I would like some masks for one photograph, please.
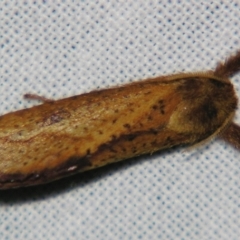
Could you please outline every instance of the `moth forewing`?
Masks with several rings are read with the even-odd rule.
[[[182,74],[178,74],[141,81],[114,88],[97,91],[56,101],[47,101],[38,106],[6,114],[0,117],[0,188],[4,189],[45,183],[79,172],[84,171],[143,154],[148,154],[160,150],[177,146],[197,144],[227,128],[227,125],[231,123],[237,104],[237,100],[233,86],[227,78],[225,70],[223,78],[214,72]]]

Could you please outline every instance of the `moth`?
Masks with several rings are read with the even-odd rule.
[[[77,173],[103,166],[115,162],[144,154],[150,154],[157,151],[178,146],[187,146],[201,143],[213,137],[218,136],[236,147],[240,149],[240,127],[232,122],[238,103],[234,88],[229,78],[240,70],[240,51],[224,62],[217,65],[216,69],[212,71],[192,73],[183,73],[153,78],[116,87],[92,92],[56,101],[50,101],[43,99],[43,104],[31,108],[9,113],[0,117],[0,189],[16,188],[46,183]]]

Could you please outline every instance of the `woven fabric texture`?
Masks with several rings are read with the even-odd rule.
[[[211,70],[221,61],[240,48],[240,4],[236,1],[196,1],[192,0],[156,1],[137,0],[121,1],[110,0],[88,1],[73,1],[69,0],[55,1],[20,1],[2,0],[0,6],[0,114],[32,106],[39,102],[22,99],[24,93],[33,93],[52,99],[58,99],[102,88],[114,86],[155,76],[181,72],[188,72]],[[207,240],[238,240],[240,235],[240,163],[239,152],[219,139],[193,149],[178,149],[142,157],[71,177],[48,185],[17,190],[0,192],[0,239],[52,239],[65,240],[69,239],[94,240],[130,239]],[[232,79],[240,97],[239,86],[240,74]],[[239,112],[235,120],[239,122]]]

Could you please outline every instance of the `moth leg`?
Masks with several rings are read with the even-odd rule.
[[[234,55],[233,55],[227,59],[223,62],[218,63],[218,64],[215,70],[214,71],[214,75],[223,78],[229,78],[233,76],[239,72],[240,70],[240,51],[239,51]]]
[[[24,98],[34,100],[39,100],[43,102],[54,102],[54,100],[46,98],[42,96],[40,96],[36,94],[31,94],[27,93],[29,94],[24,94]]]
[[[232,145],[236,148],[240,150],[240,126],[234,123],[230,123],[229,126],[218,136],[221,138]]]

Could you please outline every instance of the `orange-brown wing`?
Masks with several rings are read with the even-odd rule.
[[[187,75],[182,74],[174,76],[152,79],[115,88],[98,91],[52,102],[47,102],[38,106],[0,116],[0,188],[19,187],[47,182],[81,171],[87,170],[124,159],[170,147],[181,145],[198,143],[219,131],[232,119],[236,105],[236,99],[232,85],[227,81],[203,74]]]

